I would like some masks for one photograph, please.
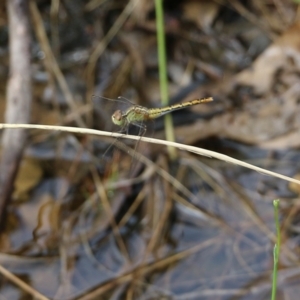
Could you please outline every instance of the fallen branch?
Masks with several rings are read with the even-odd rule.
[[[30,113],[32,97],[31,92],[31,80],[30,49],[31,37],[29,28],[28,5],[28,0],[7,0],[7,4],[9,25],[10,70],[10,74],[7,87],[7,106],[5,114],[5,121],[9,123],[28,123],[30,119]],[[22,153],[26,139],[26,131],[22,129],[16,130],[5,130],[2,141],[2,155],[0,167],[0,231],[5,223],[5,213],[6,207],[12,193],[13,185],[18,168],[21,159]]]

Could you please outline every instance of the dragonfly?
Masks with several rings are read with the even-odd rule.
[[[127,130],[130,124],[140,127],[145,134],[146,129],[146,125],[142,123],[146,121],[155,119],[173,111],[183,109],[192,106],[213,101],[213,97],[204,98],[196,99],[189,101],[168,106],[160,108],[149,108],[142,106],[137,105],[133,105],[126,110],[125,111],[117,110],[113,113],[112,117],[112,121],[115,125],[120,126],[123,130],[125,129]]]
[[[153,120],[166,114],[178,110],[183,109],[188,107],[213,101],[213,97],[211,97],[196,99],[189,101],[168,106],[159,108],[148,108],[143,106],[137,105],[131,102],[127,98],[125,103],[131,103],[132,105],[128,108],[124,110],[119,109],[114,112],[111,117],[113,123],[121,128],[120,132],[128,134],[130,125],[133,125],[139,128],[138,136],[143,136],[146,132],[147,128],[145,124],[146,121]],[[109,98],[102,97],[103,99],[121,102],[125,102],[125,101],[121,100],[124,97],[118,97],[118,100],[109,99]],[[110,145],[103,155],[105,157],[110,148],[114,145],[116,141]],[[135,153],[137,146],[138,142],[135,146]]]

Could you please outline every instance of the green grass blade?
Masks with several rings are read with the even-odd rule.
[[[276,299],[277,283],[277,275],[279,258],[280,250],[280,245],[281,241],[280,239],[280,235],[279,216],[278,218],[279,212],[279,204],[280,200],[278,199],[273,201],[274,211],[274,217],[276,226],[277,242],[274,247],[273,255],[274,259],[273,275],[272,288],[272,293],[271,300],[275,300]]]
[[[163,106],[167,106],[169,101],[168,85],[167,72],[166,46],[165,39],[164,20],[163,7],[162,0],[155,0],[156,21],[157,35],[158,52],[159,68],[160,90],[161,97],[161,101]],[[175,141],[174,129],[173,126],[172,117],[169,113],[165,117],[166,139],[169,141]],[[169,154],[172,160],[176,158],[176,150],[172,147],[168,147]]]

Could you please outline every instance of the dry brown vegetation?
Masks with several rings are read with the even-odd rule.
[[[282,251],[279,267],[278,299],[298,299],[300,278],[299,233],[299,186],[228,163],[179,151],[176,161],[170,161],[165,146],[119,140],[107,151],[114,139],[60,132],[29,130],[17,176],[14,180],[8,179],[13,186],[13,192],[6,191],[6,221],[1,233],[0,254],[0,299],[53,299],[270,299],[271,279],[275,236],[272,200],[281,198]],[[300,83],[300,27],[299,8],[296,2],[284,0],[254,1],[221,0],[164,1],[168,75],[171,103],[183,102],[197,98],[212,96],[215,102],[199,105],[173,113],[176,141],[225,154],[268,170],[299,179]],[[36,124],[82,127],[117,132],[111,121],[111,114],[121,103],[108,100],[122,96],[137,104],[148,107],[160,107],[160,103],[154,1],[80,0],[30,1],[28,16],[31,26],[31,70],[22,75],[22,79],[32,76],[32,108],[30,122]],[[7,8],[2,2],[0,9],[0,108],[4,113],[9,70],[8,25]],[[148,124],[146,136],[164,139],[163,119]],[[14,123],[24,123],[24,115],[19,112]],[[8,122],[2,113],[0,123]],[[20,4],[25,0],[13,0]]]

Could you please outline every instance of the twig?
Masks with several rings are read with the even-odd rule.
[[[45,62],[47,68],[49,72],[55,76],[58,83],[63,93],[68,104],[73,111],[77,111],[77,106],[74,101],[73,96],[71,92],[64,76],[54,56],[50,46],[49,42],[43,23],[42,18],[40,14],[35,1],[30,1],[30,10],[32,17],[34,23],[37,37],[39,39],[41,47],[44,52],[46,57]],[[86,127],[85,124],[80,115],[76,115],[76,121],[78,125],[82,127]]]
[[[41,294],[33,288],[20,279],[12,273],[0,265],[0,273],[6,278],[12,282],[17,286],[34,297],[35,299],[42,300],[49,300],[48,298]]]
[[[96,168],[92,168],[92,175],[98,195],[101,200],[102,203],[106,214],[109,215],[110,220],[116,240],[120,249],[124,255],[127,261],[130,261],[129,255],[127,249],[120,233],[120,230],[115,219],[113,212],[110,206],[109,202],[104,186],[99,177],[95,169]]]
[[[33,124],[0,124],[0,129],[9,128],[13,129],[20,128],[50,130],[66,132],[71,132],[81,134],[89,134],[99,136],[115,137],[119,138],[123,138],[164,145],[171,146],[197,154],[205,156],[210,158],[214,158],[231,163],[250,169],[254,170],[265,175],[269,175],[275,177],[291,182],[293,182],[300,185],[300,181],[296,179],[252,165],[252,164],[241,161],[237,159],[232,158],[226,155],[217,153],[213,151],[195,147],[173,142],[151,138],[130,135],[126,135],[119,133],[115,133],[97,130],[93,129],[79,128],[63,126],[37,125]]]
[[[7,88],[7,107],[5,117],[6,123],[29,123],[32,97],[31,90],[31,82],[30,47],[31,39],[29,27],[28,10],[28,0],[7,0],[8,15],[9,23],[10,72],[10,75]],[[23,128],[14,131],[10,130],[5,130],[3,137],[2,144],[3,149],[0,170],[0,226],[2,230],[5,222],[5,210],[13,189],[13,183],[18,169],[27,135]]]
[[[95,80],[95,69],[97,61],[104,51],[110,42],[121,28],[125,22],[132,12],[134,8],[137,3],[137,0],[130,0],[129,2],[114,24],[110,29],[106,35],[98,44],[95,49],[92,53],[88,62],[87,69],[86,68],[87,78],[87,94],[86,98],[91,101],[93,93],[93,89]]]
[[[81,300],[87,300],[98,299],[106,292],[119,285],[123,283],[127,283],[133,280],[137,271],[142,276],[146,276],[152,272],[160,269],[165,268],[195,253],[199,252],[212,246],[218,243],[220,237],[219,236],[209,239],[204,242],[189,249],[181,251],[173,255],[161,259],[154,262],[148,262],[145,264],[141,264],[134,269],[134,270],[109,281],[98,287],[94,290],[86,294],[81,297],[77,297],[76,299]]]

